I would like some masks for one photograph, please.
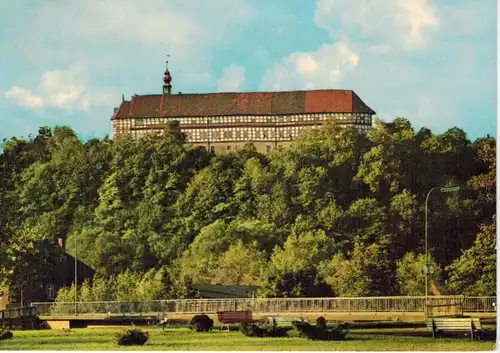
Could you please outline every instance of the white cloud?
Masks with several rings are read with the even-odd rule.
[[[132,0],[88,0],[81,2],[71,2],[55,0],[46,4],[38,13],[32,26],[38,31],[32,31],[30,36],[35,44],[42,38],[51,38],[57,35],[58,40],[73,44],[56,50],[63,57],[72,56],[70,61],[95,60],[79,48],[79,44],[86,46],[91,43],[94,48],[99,48],[103,50],[93,50],[92,54],[98,56],[97,64],[104,58],[112,70],[123,63],[128,67],[131,61],[146,61],[143,53],[148,53],[147,57],[159,60],[168,53],[172,54],[172,63],[174,68],[176,62],[181,63],[184,68],[192,66],[192,72],[204,71],[209,63],[206,53],[207,49],[219,43],[232,25],[238,25],[253,18],[255,11],[245,0],[187,0],[150,0],[143,2]],[[118,54],[108,49],[117,48]],[[109,60],[110,52],[114,56]],[[54,49],[47,46],[46,50]],[[78,60],[74,55],[79,55]]]
[[[302,55],[298,57],[297,64],[297,71],[301,74],[310,74],[314,73],[317,69],[318,66],[316,62],[309,53],[305,55]]]
[[[88,75],[96,80],[119,82],[121,91],[127,94],[150,92],[161,92],[161,80],[166,54],[171,54],[170,69],[174,78],[174,90],[186,92],[203,90],[210,84],[212,90],[217,80],[209,76],[213,62],[213,49],[220,45],[231,45],[233,29],[244,25],[259,15],[246,0],[168,0],[150,0],[143,2],[132,0],[89,0],[78,2],[53,0],[39,3],[27,21],[27,28],[10,36],[6,43],[0,43],[0,47],[8,47],[21,63],[32,70],[45,71],[48,63],[62,67],[77,61],[85,65]]]
[[[245,67],[235,64],[231,64],[228,68],[225,69],[221,77],[217,83],[217,88],[218,92],[240,92],[242,89],[246,81],[245,74]]]
[[[357,67],[359,60],[359,55],[349,48],[348,42],[337,42],[336,43],[322,46],[315,52],[295,52],[284,59],[265,72],[262,82],[261,89],[267,90],[317,89],[338,88],[343,78],[347,73],[352,71]]]
[[[16,86],[12,86],[8,91],[4,93],[5,97],[14,101],[20,105],[33,109],[39,109],[43,107],[43,102],[41,97],[35,95],[30,91],[24,88]]]
[[[355,38],[369,38],[379,40],[383,43],[412,50],[424,47],[427,43],[429,34],[439,26],[436,5],[429,4],[429,0],[372,0],[363,2],[348,0],[318,0],[315,13],[315,22],[318,27],[326,29],[335,37],[339,34],[343,36],[348,36],[351,40]]]
[[[270,67],[262,78],[261,87],[270,90],[332,88],[352,89],[384,119],[392,120],[397,116],[409,117],[416,128],[423,126],[439,130],[455,125],[464,128],[475,129],[475,124],[467,117],[478,112],[493,112],[495,89],[494,40],[495,17],[491,10],[491,1],[471,2],[467,0],[460,0],[448,5],[440,3],[438,8],[436,0],[368,0],[362,1],[340,0],[316,0],[315,25],[330,32],[331,40],[315,51],[292,53]],[[494,113],[476,116],[490,126]]]
[[[14,101],[20,105],[31,109],[54,108],[70,111],[79,110],[87,110],[92,106],[108,105],[115,103],[118,99],[117,95],[111,92],[99,90],[90,86],[87,81],[87,76],[84,69],[81,65],[73,65],[66,69],[62,70],[45,71],[41,76],[40,82],[36,90],[36,94],[33,94],[31,90],[17,86],[12,86],[10,90],[5,93],[5,97]]]
[[[387,53],[391,51],[391,49],[390,45],[382,43],[378,43],[380,44],[374,44],[369,46],[368,49],[370,52],[382,54]]]

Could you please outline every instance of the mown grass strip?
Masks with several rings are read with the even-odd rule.
[[[472,341],[467,338],[451,338],[433,339],[422,331],[418,337],[410,334],[413,329],[407,329],[409,334],[405,335],[400,328],[397,333],[384,329],[368,333],[363,330],[351,330],[346,341],[326,342],[310,341],[304,338],[296,337],[297,332],[290,332],[293,337],[283,338],[253,338],[247,337],[236,331],[225,332],[216,330],[209,333],[196,333],[184,328],[169,328],[164,331],[156,328],[146,328],[151,336],[149,340],[143,347],[119,347],[112,343],[113,333],[119,331],[118,327],[104,329],[74,329],[69,332],[64,332],[53,330],[29,331],[14,331],[14,338],[7,341],[0,341],[0,350],[92,350],[195,350],[199,351],[214,350],[229,350],[234,351],[243,350],[262,351],[283,350],[294,351],[308,350],[389,351],[483,351],[494,350],[495,341]]]

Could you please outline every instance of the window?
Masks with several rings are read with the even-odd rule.
[[[227,151],[231,151],[231,145],[227,145],[226,148]]]
[[[54,284],[48,284],[46,288],[46,290],[47,298],[51,300],[55,298],[55,291]]]
[[[142,125],[144,123],[144,119],[140,118],[141,119],[136,119],[135,121],[137,125]]]
[[[231,138],[231,134],[232,135],[230,131],[224,131],[223,135],[225,139],[227,139]]]
[[[270,145],[266,145],[266,149],[268,153],[269,152],[272,150],[272,146]]]
[[[283,150],[283,145],[278,145],[277,148],[278,146],[278,150]]]
[[[215,146],[210,146],[210,151],[213,153],[215,153]]]

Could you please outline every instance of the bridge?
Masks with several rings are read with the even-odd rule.
[[[197,313],[214,314],[219,311],[251,310],[256,317],[274,315],[299,315],[314,318],[322,316],[330,320],[347,321],[365,320],[370,321],[423,321],[426,316],[448,316],[463,315],[467,316],[496,318],[496,297],[433,296],[427,297],[427,304],[424,296],[394,296],[392,297],[283,298],[242,298],[220,299],[192,299],[137,301],[55,302],[42,302],[32,303],[30,307],[0,311],[2,324],[14,322],[23,318],[36,316],[55,327],[61,324],[65,327],[73,327],[100,322],[155,322],[167,316],[171,318],[188,318]]]
[[[249,310],[253,312],[256,317],[271,315],[298,315],[315,317],[324,316],[329,320],[350,321],[360,320],[379,321],[393,320],[408,321],[423,321],[426,316],[450,316],[461,315],[481,317],[496,317],[495,297],[433,296],[427,297],[427,304],[425,296],[394,296],[390,297],[284,298],[242,298],[220,299],[185,299],[171,300],[137,301],[61,302],[44,302],[32,303],[42,321],[52,322],[63,321],[67,323],[107,321],[121,322],[125,321],[144,322],[157,321],[166,316],[170,318],[180,317],[189,317],[197,313],[214,314],[218,311],[228,311]]]

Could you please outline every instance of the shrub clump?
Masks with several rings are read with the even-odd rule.
[[[292,329],[292,328],[277,327],[276,325],[262,324],[263,325],[249,324],[240,324],[240,330],[245,336],[252,337],[288,337],[288,331]]]
[[[326,324],[327,320],[322,316],[316,319],[316,327],[317,327],[321,328],[326,329]]]
[[[10,339],[13,338],[13,333],[11,331],[1,328],[0,329],[0,340]]]
[[[142,346],[148,341],[149,335],[148,331],[143,331],[137,328],[131,328],[115,334],[114,342],[118,345],[138,345]]]
[[[326,329],[326,319],[324,323],[325,327],[313,326],[308,323],[304,322],[294,322],[293,324],[302,336],[306,337],[311,340],[322,340],[326,341],[343,340],[348,332],[346,329],[348,324],[339,325],[338,327],[331,329]]]
[[[213,321],[208,315],[204,314],[200,315],[196,315],[190,320],[188,324],[188,328],[192,330],[195,329],[197,333],[198,332],[208,332],[212,330],[214,322]]]

